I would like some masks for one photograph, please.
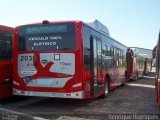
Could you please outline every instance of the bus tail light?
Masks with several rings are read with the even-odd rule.
[[[71,94],[69,93],[67,93],[66,96],[71,96]]]
[[[77,93],[66,93],[66,96],[69,97],[75,97],[80,95]]]
[[[23,91],[21,91],[21,94],[25,94],[25,92]]]

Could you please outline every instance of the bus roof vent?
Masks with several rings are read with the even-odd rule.
[[[47,24],[51,23],[47,20],[42,21],[43,24]]]
[[[84,21],[84,22],[95,29],[108,36],[110,36],[108,28],[98,20],[96,19],[92,19],[94,20],[90,20]]]

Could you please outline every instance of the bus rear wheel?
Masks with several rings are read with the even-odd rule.
[[[103,99],[106,98],[106,97],[108,94],[110,90],[110,85],[109,78],[106,78],[106,81],[104,85],[104,93],[99,97]]]
[[[138,80],[138,73],[137,71],[135,78],[135,80]]]
[[[156,97],[157,103],[158,101],[158,82],[157,81],[159,80],[155,80],[155,85]]]

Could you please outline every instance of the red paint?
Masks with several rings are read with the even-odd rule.
[[[34,54],[36,57],[36,61],[34,61],[34,66],[37,70],[37,72],[35,75],[31,76],[31,80],[33,80],[39,77],[61,78],[70,77],[74,77],[70,80],[69,80],[63,88],[58,88],[40,87],[36,87],[26,86],[25,81],[24,83],[23,78],[19,77],[18,72],[16,71],[18,68],[18,62],[17,64],[18,58],[18,54],[29,54],[33,52],[19,52],[17,48],[18,48],[18,33],[19,29],[17,27],[15,34],[14,50],[14,70],[15,68],[14,75],[14,81],[18,82],[21,85],[19,86],[15,84],[13,86],[14,88],[26,91],[34,91],[55,92],[71,92],[82,91],[82,86],[74,88],[72,86],[75,84],[82,82],[82,76],[81,78],[82,72],[80,71],[79,70],[83,68],[82,63],[83,65],[82,56],[81,58],[82,54],[81,35],[81,23],[77,21],[75,24],[76,25],[75,27],[79,26],[79,29],[76,29],[75,32],[75,37],[77,41],[75,44],[76,47],[74,51],[69,50],[59,51],[46,51],[40,52],[38,51],[34,52]],[[42,66],[40,62],[40,53],[74,53],[77,60],[75,62],[75,67],[76,65],[75,72],[75,76],[61,73],[54,73],[49,71],[50,67],[53,66],[54,68],[54,63],[50,61],[49,61],[45,67]],[[68,22],[71,23],[73,22]]]
[[[155,73],[155,85],[156,95],[158,106],[159,112],[160,110],[160,73],[159,75],[160,71],[160,31],[159,33],[158,42],[157,43],[153,50],[153,57],[152,55],[153,58],[151,59],[156,61],[155,68],[156,72]]]
[[[128,64],[127,71],[127,78],[128,80],[133,79],[131,80],[136,80],[141,77],[138,76],[144,77],[143,76],[145,69],[145,65],[146,67],[145,62],[145,58],[144,57],[139,55],[135,53],[134,52],[131,48],[128,48],[127,53],[128,54],[130,55],[128,56],[127,57],[127,66]],[[140,64],[144,67],[142,68],[139,67]],[[138,62],[141,60],[141,63]]]
[[[58,78],[62,78],[71,77],[74,75],[63,74],[61,73],[57,73],[51,72],[49,71],[51,67],[54,63],[50,61],[50,63],[49,61],[45,67],[44,67],[41,65],[40,60],[40,54],[35,54],[36,58],[37,58],[34,62],[34,67],[36,68],[37,72],[37,73],[32,76],[31,75],[31,80],[37,79],[39,77],[43,78],[44,77]]]
[[[110,75],[110,89],[115,89],[118,85],[116,80],[120,79],[121,84],[125,83],[126,73],[125,75],[126,69],[126,67],[117,68],[111,67],[113,68],[106,68],[102,71],[102,66],[100,67],[101,71],[98,71],[98,76],[97,74],[100,84],[102,85],[102,89],[98,91],[94,97],[93,94],[93,78],[92,71],[90,70],[85,70],[84,67],[84,52],[83,33],[83,27],[84,23],[80,21],[59,21],[57,22],[49,22],[50,24],[55,23],[74,23],[75,25],[75,46],[76,46],[75,50],[71,51],[72,50],[56,51],[58,50],[52,51],[36,51],[34,52],[24,51],[19,52],[17,48],[18,48],[18,36],[19,28],[20,26],[16,28],[15,37],[14,48],[14,81],[15,81],[20,84],[19,86],[15,84],[14,83],[13,87],[20,90],[28,91],[45,92],[61,92],[68,93],[67,96],[68,96],[72,95],[68,92],[74,92],[83,91],[84,93],[84,98],[86,99],[91,98],[95,98],[103,94],[104,92],[104,84],[106,81],[106,75]],[[26,85],[21,77],[19,76],[17,71],[18,67],[18,62],[17,64],[18,58],[18,54],[30,54],[30,53],[35,55],[37,59],[34,62],[34,67],[36,68],[37,72],[35,75],[31,76],[31,80],[33,80],[39,77],[48,77],[55,78],[74,77],[70,80],[69,80],[63,88],[40,87],[36,87],[26,86]],[[54,68],[54,63],[50,61],[49,61],[45,67],[42,66],[40,62],[40,53],[74,53],[75,55],[75,74],[73,75],[64,74],[60,73],[54,73],[49,71],[52,65]],[[73,85],[78,84],[78,83],[82,83],[82,85],[74,88]],[[29,25],[43,24],[41,23],[36,23],[35,24],[31,24]],[[80,94],[76,94],[77,97]],[[91,26],[90,29],[92,29]]]
[[[0,60],[0,98],[4,98],[12,96],[12,79],[13,81],[12,74],[12,59],[10,60],[1,60],[1,57]],[[0,32],[2,32],[1,34],[3,35],[3,32],[8,32],[11,33],[12,37],[12,41],[11,41],[13,44],[13,35],[14,29],[10,27],[5,26],[1,26],[0,24]],[[2,56],[4,50],[3,49],[2,53],[0,53]],[[12,50],[13,52],[13,48],[11,48]]]

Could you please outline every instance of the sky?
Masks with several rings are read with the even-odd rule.
[[[54,21],[61,20],[80,20],[84,21],[86,20],[97,19],[103,23],[109,30],[110,36],[120,42],[129,47],[139,47],[148,49],[152,49],[156,45],[160,28],[160,0],[1,0],[0,15],[1,15],[0,22],[1,25],[11,26],[14,27],[19,25],[37,22],[40,22],[44,20]]]

